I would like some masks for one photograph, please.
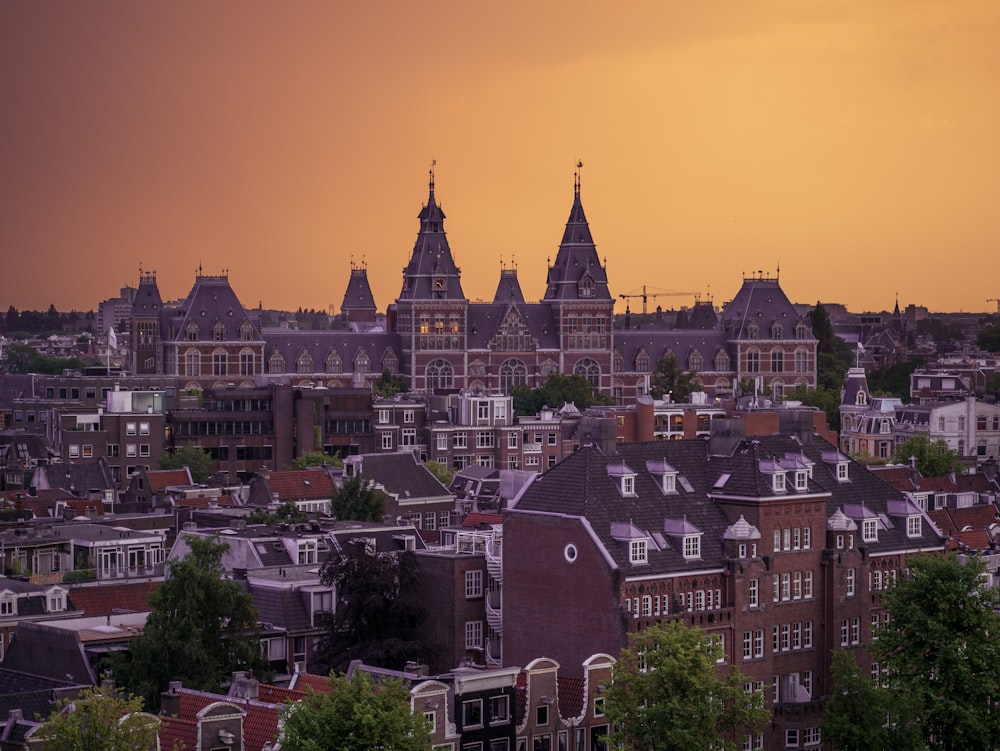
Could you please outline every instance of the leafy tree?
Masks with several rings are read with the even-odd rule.
[[[984,387],[984,395],[992,396],[996,399],[1000,400],[1000,372],[995,372],[989,376]]]
[[[307,522],[309,518],[308,514],[298,509],[293,501],[285,501],[273,513],[263,508],[255,508],[247,519],[248,524],[256,524],[277,525],[285,523],[291,524]]]
[[[702,391],[702,386],[693,380],[695,373],[682,370],[676,357],[673,353],[669,353],[660,358],[655,369],[650,378],[650,393],[656,399],[662,399],[666,394],[675,402],[685,402],[693,391]]]
[[[867,379],[870,389],[874,393],[897,397],[904,400],[909,401],[910,395],[910,375],[924,362],[920,360],[910,360],[882,369],[873,370],[867,373]]]
[[[982,349],[988,352],[1000,352],[1000,325],[988,325],[981,328],[977,334],[976,341],[978,346]]]
[[[318,646],[314,664],[322,671],[345,671],[352,659],[361,659],[367,664],[402,670],[408,661],[430,661],[435,655],[435,649],[413,636],[426,617],[418,591],[419,561],[412,552],[379,554],[369,549],[363,540],[358,540],[322,565],[320,576],[324,584],[333,585],[336,596],[334,614],[327,619],[327,629]]]
[[[429,460],[423,463],[441,483],[447,487],[454,477],[455,472],[442,463],[433,460]]]
[[[301,470],[313,467],[319,467],[327,465],[342,467],[343,463],[338,457],[332,456],[320,451],[309,451],[297,457],[289,464],[288,469],[293,470]]]
[[[329,692],[310,692],[305,699],[289,706],[284,712],[282,750],[287,751],[369,751],[373,749],[392,749],[396,751],[426,751],[430,746],[431,736],[428,724],[421,714],[411,711],[408,689],[402,682],[394,679],[380,681],[377,688],[368,673],[358,670],[350,682],[344,676],[331,675]]]
[[[409,383],[404,377],[392,375],[388,369],[384,369],[380,377],[373,385],[373,391],[377,395],[388,399],[398,393],[409,391]]]
[[[785,394],[785,400],[800,401],[803,405],[816,407],[825,412],[828,424],[832,430],[839,431],[840,427],[840,405],[841,399],[839,390],[834,391],[824,386],[820,386],[815,389],[810,389],[803,386],[799,386]]]
[[[831,742],[838,751],[923,751],[923,738],[914,722],[915,708],[907,695],[875,685],[870,677],[862,673],[850,651],[835,650],[831,660],[831,693],[824,705],[822,732],[824,741]]]
[[[180,469],[185,467],[189,468],[194,483],[204,483],[211,474],[214,462],[210,454],[205,450],[195,446],[190,442],[181,447],[176,449],[172,453],[164,455],[159,461],[160,469]]]
[[[748,678],[734,666],[724,678],[719,677],[717,661],[722,655],[722,647],[701,630],[674,620],[664,626],[656,625],[631,636],[629,648],[623,650],[614,668],[612,684],[605,689],[605,713],[613,724],[612,744],[637,751],[710,751],[735,748],[734,734],[758,734],[770,719],[761,692],[746,693],[743,687]]]
[[[250,596],[234,581],[228,578],[221,562],[228,545],[215,539],[188,536],[189,555],[169,563],[169,577],[150,597],[150,613],[143,631],[131,639],[128,660],[119,658],[112,664],[123,685],[144,699],[148,708],[158,708],[160,695],[172,680],[180,680],[188,687],[201,690],[219,691],[224,680],[237,670],[251,670],[263,677],[268,675],[268,665],[261,653],[257,611]]]
[[[51,375],[57,375],[68,369],[78,370],[88,366],[86,362],[78,358],[60,358],[50,357],[40,354],[35,348],[25,344],[14,344],[8,347],[3,369],[9,373],[31,373]]]
[[[569,402],[574,403],[581,410],[594,405],[607,405],[615,403],[612,397],[599,391],[581,374],[565,375],[552,372],[541,387],[534,389],[524,386],[517,386],[511,389],[515,412],[520,415],[535,415],[545,406],[558,408]]]
[[[917,468],[924,477],[944,476],[953,471],[960,474],[964,472],[964,467],[960,464],[958,452],[948,447],[945,441],[938,439],[932,441],[926,433],[918,433],[897,446],[893,455],[893,462],[903,464],[909,464],[911,457],[915,457]]]
[[[131,751],[155,748],[159,724],[156,717],[142,712],[142,700],[137,697],[123,697],[105,696],[97,689],[88,689],[74,699],[61,700],[59,707],[43,723],[34,737],[42,741],[42,747],[47,751]]]
[[[816,306],[808,315],[813,333],[817,340],[817,384],[838,393],[844,382],[844,378],[854,359],[851,347],[836,335],[828,314],[822,304],[818,302]]]
[[[372,483],[357,474],[344,480],[340,488],[334,490],[332,497],[332,513],[338,519],[364,521],[382,521],[385,508],[385,495],[374,488]]]
[[[872,646],[873,656],[888,668],[893,693],[909,697],[916,705],[916,721],[927,749],[990,751],[1000,731],[1000,714],[996,710],[996,697],[1000,695],[1000,616],[996,612],[1000,602],[1000,591],[984,586],[981,575],[986,569],[981,559],[973,558],[964,563],[953,555],[919,555],[908,558],[910,574],[882,596],[883,604],[890,617],[888,625],[880,631]]]

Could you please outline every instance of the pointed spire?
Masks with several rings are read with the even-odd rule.
[[[445,214],[436,201],[435,190],[435,171],[436,161],[432,161],[428,185],[428,200],[418,215],[420,226],[416,242],[409,262],[404,271],[404,282],[398,300],[431,299],[441,299],[458,300],[465,299],[460,282],[460,271],[455,262],[443,227]]]

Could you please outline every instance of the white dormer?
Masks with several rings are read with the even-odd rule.
[[[67,602],[67,589],[57,586],[53,586],[45,591],[46,603],[46,612],[51,613],[58,613],[66,610]]]
[[[701,559],[701,544],[702,532],[685,518],[681,519],[668,519],[664,523],[664,533],[675,540],[685,560]]]
[[[624,497],[633,497],[636,495],[635,484],[637,473],[623,462],[616,464],[608,464],[607,469],[608,475],[616,481],[620,494]]]
[[[785,469],[779,461],[763,459],[758,462],[760,472],[770,477],[771,488],[774,493],[784,493],[786,490],[786,478]]]
[[[655,478],[660,489],[665,495],[677,493],[677,470],[665,460],[649,461],[645,462],[648,473]]]
[[[648,553],[650,549],[651,538],[648,532],[640,529],[631,523],[613,522],[611,526],[611,535],[613,539],[628,544],[629,562],[634,565],[640,565],[648,563]],[[656,550],[654,542],[652,548]]]
[[[5,616],[17,616],[17,597],[15,593],[10,590],[4,590],[0,591],[0,617]]]
[[[845,482],[849,481],[849,458],[838,451],[824,451],[822,454],[822,459],[831,469],[838,482]]]

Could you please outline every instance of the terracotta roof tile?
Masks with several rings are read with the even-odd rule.
[[[303,692],[310,690],[317,692],[327,693],[330,689],[328,677],[314,674],[304,673],[296,673],[292,678],[290,685],[291,689]]]
[[[473,528],[481,528],[503,523],[503,518],[501,514],[480,512],[472,512],[467,515],[462,523],[462,527]]]
[[[149,597],[160,587],[160,582],[142,582],[140,583],[112,584],[103,584],[99,586],[75,586],[70,588],[70,598],[75,608],[82,610],[86,617],[111,615],[116,612],[129,611],[145,612],[149,610]]]
[[[192,479],[186,467],[185,468],[172,470],[148,470],[146,474],[148,478],[151,492],[161,492],[166,488],[170,486],[186,486],[192,484]]]
[[[266,482],[272,495],[276,494],[280,501],[307,499],[331,499],[334,489],[331,477],[324,469],[314,469],[278,471],[270,472]]]

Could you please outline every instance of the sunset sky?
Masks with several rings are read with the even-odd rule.
[[[379,309],[395,300],[416,234],[432,158],[449,238],[468,298],[492,299],[502,262],[515,261],[526,298],[539,299],[571,205],[574,165],[582,159],[582,199],[615,295],[653,289],[709,294],[719,305],[734,296],[745,273],[780,271],[782,286],[794,302],[836,301],[856,311],[891,309],[894,299],[940,311],[995,311],[1000,285],[1000,8],[998,0],[711,0],[438,2],[157,2],[36,2],[0,3],[0,307],[86,309],[138,282],[139,268],[156,272],[164,300],[186,296],[200,264],[206,274],[228,270],[234,289],[248,308],[340,308],[351,262],[365,262]],[[692,303],[684,296],[650,300],[669,308]]]

